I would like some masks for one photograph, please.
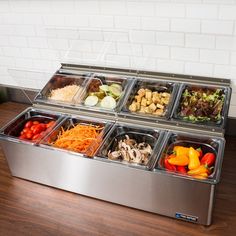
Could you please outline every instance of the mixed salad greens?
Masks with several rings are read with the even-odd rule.
[[[202,122],[209,121],[218,122],[221,120],[222,116],[222,110],[224,102],[225,96],[223,89],[200,88],[186,88],[183,93],[181,98],[179,115],[184,119],[187,120],[194,122]]]

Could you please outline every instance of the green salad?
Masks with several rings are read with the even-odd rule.
[[[196,122],[201,122],[210,121],[217,122],[221,120],[222,116],[222,111],[224,103],[225,95],[223,89],[200,88],[186,88],[183,93],[181,98],[179,115],[184,119],[189,121]]]

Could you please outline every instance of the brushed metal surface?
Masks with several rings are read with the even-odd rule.
[[[61,63],[62,67],[62,69],[65,69],[69,71],[85,71],[87,70],[95,72],[108,73],[125,74],[133,76],[143,77],[150,78],[157,78],[157,77],[163,80],[169,80],[178,81],[198,83],[205,84],[215,84],[225,86],[230,86],[230,79],[201,76],[197,76],[180,74],[168,73],[152,71],[146,71],[130,69],[115,68],[109,67],[105,67],[95,66],[85,65],[71,64]]]
[[[105,162],[94,159],[85,158],[80,155],[73,155],[65,151],[60,151],[37,146],[1,140],[2,147],[10,168],[12,175],[29,180],[58,188],[88,196],[131,207],[164,215],[171,217],[175,217],[176,212],[197,217],[197,223],[207,225],[211,223],[213,196],[214,198],[215,185],[207,184],[203,182],[183,179],[183,178],[162,173],[142,170]]]

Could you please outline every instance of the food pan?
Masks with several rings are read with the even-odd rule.
[[[172,116],[171,114],[172,119],[178,121],[182,122],[186,122],[197,125],[214,126],[224,128],[228,113],[229,106],[230,100],[230,89],[232,88],[226,87],[211,86],[209,85],[205,86],[197,85],[182,84],[174,106]],[[204,98],[204,102],[200,103],[200,97],[195,96],[196,91],[203,91],[202,93]],[[196,111],[194,111],[195,118],[191,116],[191,109],[195,109],[196,107]],[[218,96],[216,92],[215,95],[212,94],[218,90],[221,91]],[[191,101],[191,104],[188,109],[188,102]],[[209,110],[209,105],[207,105],[211,103],[210,107],[214,107]],[[206,117],[210,120],[207,120],[200,117]],[[207,91],[209,91],[210,96],[207,96]],[[191,97],[191,100],[185,101],[189,98]],[[206,102],[208,99],[209,103]],[[216,97],[219,96],[219,99]],[[183,103],[186,102],[186,104]]]
[[[85,156],[93,157],[94,154],[102,142],[106,135],[109,129],[111,128],[112,124],[111,122],[106,122],[102,120],[93,118],[83,117],[68,117],[56,126],[54,130],[49,134],[42,140],[41,139],[40,145],[46,146],[62,150],[69,152],[81,154]],[[85,127],[92,127],[96,128],[96,136],[91,135],[84,138],[92,142],[87,143],[86,145],[86,141],[80,143],[75,146],[75,140],[80,141],[80,138],[78,135],[83,132],[90,132],[88,131],[78,130],[76,134],[68,134],[65,136],[60,136],[65,132],[72,129],[78,125]],[[61,141],[57,141],[60,137]],[[83,143],[84,147],[81,143]]]
[[[130,91],[122,108],[122,112],[127,114],[131,114],[132,116],[148,118],[155,119],[168,119],[171,113],[173,104],[178,90],[178,84],[173,82],[166,82],[154,80],[149,80],[138,78],[134,83]],[[164,96],[160,97],[157,95],[161,94]]]
[[[86,85],[86,80],[90,74],[83,74],[79,75],[65,74],[55,73],[45,86],[39,93],[36,97],[35,100],[36,102],[45,103],[53,105],[73,105],[73,100],[74,96],[78,96],[77,94],[81,93],[84,88],[85,83]],[[65,91],[59,94],[58,93],[58,89],[62,89],[66,87],[67,86],[79,86],[78,88],[74,87],[69,87],[72,89],[67,91],[66,92],[68,95],[65,100],[62,100],[66,98],[61,95],[65,93]]]
[[[105,111],[103,112],[115,111],[119,111],[125,96],[129,90],[131,85],[133,81],[132,78],[116,76],[112,75],[95,74],[88,79],[87,83],[85,88],[81,94],[81,96],[77,96],[74,98],[74,102],[88,110]]]
[[[0,137],[4,139],[13,140],[11,141],[28,142],[32,142],[30,143],[35,144],[37,143],[51,131],[64,117],[63,115],[58,113],[47,111],[31,108],[27,108],[14,119],[7,124],[1,129],[0,133]],[[34,122],[34,121],[47,124],[51,121],[55,121],[55,124],[49,128],[44,131],[44,132],[37,140],[19,139],[21,133],[25,126],[28,121],[30,121]]]
[[[175,132],[169,131],[165,139],[162,151],[154,167],[155,171],[159,171],[160,170],[167,173],[175,176],[179,176],[184,178],[193,179],[197,181],[202,181],[214,184],[218,183],[219,181],[224,149],[225,142],[224,138],[212,137],[193,135],[179,132]],[[211,172],[207,178],[199,178],[197,175],[196,177],[186,174],[182,174],[178,171],[172,170],[167,170],[164,165],[164,160],[168,155],[172,154],[175,146],[192,147],[195,149],[201,148],[203,157],[207,153],[213,153],[215,156],[215,161],[214,165],[210,166],[211,168]]]
[[[162,143],[162,138],[164,134],[164,131],[156,130],[148,128],[140,128],[136,126],[119,124],[115,124],[109,133],[107,137],[96,154],[96,158],[105,161],[123,164],[128,166],[133,167],[144,169],[150,169],[154,161],[157,156]],[[124,153],[118,151],[120,145],[120,150],[126,150]],[[142,156],[142,153],[145,153],[145,156]],[[120,156],[117,159],[117,155],[122,155]],[[145,143],[149,145],[147,145],[139,143]],[[133,140],[137,143],[135,145]],[[142,152],[136,150],[142,150]]]

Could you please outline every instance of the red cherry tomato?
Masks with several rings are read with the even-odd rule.
[[[35,134],[32,138],[32,140],[37,140],[40,136],[40,134]]]
[[[31,128],[24,128],[22,132],[25,133],[32,131],[29,129]]]
[[[43,131],[47,129],[47,124],[41,123],[39,124],[40,126]]]
[[[27,132],[25,135],[27,139],[32,139],[33,135],[33,133],[31,132]]]
[[[40,123],[39,121],[33,121],[33,124],[36,125]]]
[[[32,132],[35,128],[36,127],[38,126],[38,124],[33,124],[30,129]]]
[[[55,121],[50,121],[50,122],[46,124],[47,128],[52,127],[54,124],[55,126]]]
[[[27,121],[24,127],[26,128],[30,128],[33,124],[33,122],[32,121],[28,121],[28,123]]]
[[[40,125],[39,123],[38,125],[36,125],[32,131],[34,135],[37,134],[39,134],[42,130],[41,126]]]
[[[45,133],[51,130],[53,125],[55,125],[55,121],[50,121],[47,123],[42,123],[38,121],[27,121],[23,129],[20,134],[19,138],[22,139],[26,139],[30,140],[35,141],[45,135]]]
[[[24,133],[23,135],[19,136],[19,139],[23,140],[27,139]]]

